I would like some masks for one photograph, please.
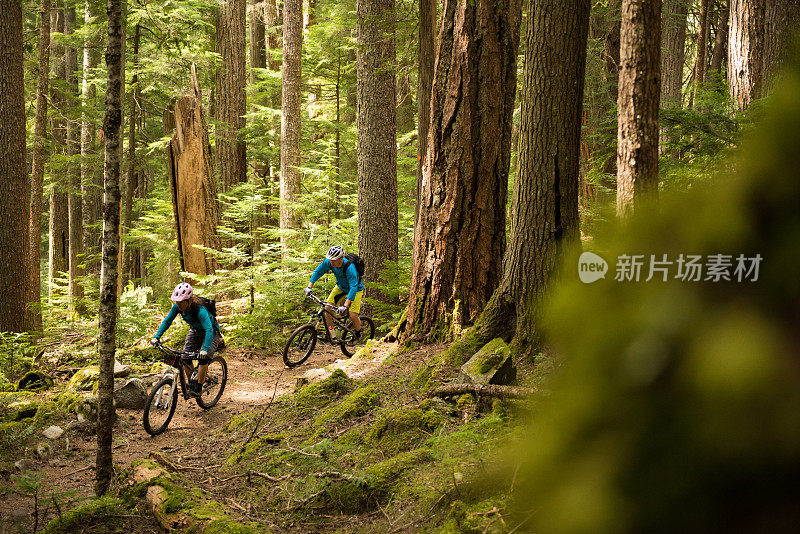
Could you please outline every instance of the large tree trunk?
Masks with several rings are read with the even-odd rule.
[[[422,170],[427,152],[428,133],[430,121],[430,107],[435,61],[435,52],[434,48],[437,11],[437,2],[433,0],[419,0],[419,23],[418,36],[419,40],[418,55],[418,66],[417,105],[418,113],[418,151],[415,212],[415,237],[417,232],[417,223],[419,215],[420,199],[422,188]],[[416,265],[416,259],[414,259],[412,270]]]
[[[741,109],[746,109],[752,100],[762,96],[762,85],[765,39],[764,32],[765,0],[730,0],[729,40],[728,61],[728,80],[731,96],[735,104]]]
[[[662,9],[661,70],[662,81],[661,88],[661,104],[663,108],[681,108],[682,93],[683,73],[685,54],[686,28],[688,9],[688,0],[664,0]]]
[[[124,88],[124,36],[125,0],[108,0],[107,8],[108,20],[108,46],[105,57],[107,68],[106,110],[103,123],[105,139],[104,210],[101,281],[99,312],[100,333],[98,347],[100,363],[100,374],[98,388],[98,414],[96,472],[95,493],[102,496],[108,490],[113,474],[112,449],[112,431],[115,415],[113,400],[113,372],[116,342],[118,257],[119,247],[119,220],[122,129],[122,99]]]
[[[36,111],[34,125],[34,147],[32,160],[31,191],[29,206],[29,232],[28,236],[29,280],[28,288],[29,292],[25,301],[31,304],[28,313],[30,324],[33,330],[42,331],[42,316],[40,306],[41,280],[40,275],[44,169],[46,161],[46,152],[45,148],[46,138],[48,104],[47,100],[49,77],[50,32],[50,20],[51,0],[42,0],[40,10],[40,28],[38,50],[38,65]]]
[[[502,274],[501,263],[505,247],[506,207],[511,145],[511,129],[515,97],[521,4],[514,0],[499,3],[485,0],[470,2],[447,0],[444,5],[433,83],[429,143],[423,170],[423,185],[414,255],[417,260],[412,276],[406,333],[418,339],[459,335],[461,328],[472,324],[498,285]]]
[[[281,145],[280,185],[280,215],[281,241],[286,243],[288,235],[286,231],[297,228],[300,223],[299,216],[291,204],[296,202],[301,189],[301,175],[298,168],[301,163],[300,149],[301,131],[301,55],[303,36],[302,0],[285,0],[283,6],[283,47],[282,92]]]
[[[662,109],[682,109],[682,93],[685,52],[686,29],[688,9],[688,0],[664,0],[661,15],[662,32],[661,37],[661,76],[662,74],[660,104]],[[662,132],[661,139],[662,146],[668,144],[673,138],[670,134],[671,129],[667,128]],[[675,158],[680,157],[676,151],[670,154]]]
[[[619,123],[618,127],[617,176],[617,216],[628,218],[641,203],[658,199],[658,143],[659,139],[658,116],[660,93],[660,24],[661,0],[622,0],[621,40],[621,64],[618,103]]]
[[[99,65],[103,38],[101,32],[94,35],[87,35],[84,41],[82,89],[83,109],[81,127],[81,188],[83,224],[83,250],[86,257],[85,262],[87,272],[98,273],[99,263],[94,259],[99,252],[100,234],[93,227],[101,217],[103,180],[103,175],[96,156],[96,138],[97,126],[89,111],[95,106],[97,86],[89,81],[90,73]],[[84,14],[86,24],[100,17],[101,13],[97,9],[97,3],[93,0],[86,0]]]
[[[769,91],[773,86],[789,50],[790,41],[798,31],[798,22],[800,22],[800,0],[766,0],[764,24],[764,32],[765,40],[763,65],[764,87],[765,92]]]
[[[364,296],[386,301],[386,297],[368,284],[379,281],[385,261],[398,261],[397,169],[395,87],[395,23],[394,0],[357,0],[357,91],[358,95],[357,118],[357,171],[358,179],[359,251],[365,262],[365,289]],[[364,313],[369,313],[370,306],[366,305]]]
[[[199,275],[214,274],[217,264],[216,257],[194,246],[201,245],[214,250],[219,250],[220,246],[217,230],[218,215],[217,208],[217,197],[209,139],[202,104],[202,98],[193,65],[192,68],[192,83],[195,93],[182,96],[175,104],[174,119],[176,131],[173,135],[168,149],[169,171],[181,263],[181,270]]]
[[[61,273],[69,273],[69,238],[67,180],[66,169],[62,158],[52,157],[65,154],[66,140],[66,124],[60,117],[65,116],[65,96],[60,88],[65,85],[66,71],[64,48],[55,44],[55,40],[51,38],[51,47],[53,74],[56,84],[51,85],[51,100],[56,111],[52,119],[51,175],[53,184],[49,201],[49,251],[48,294],[51,298],[55,291],[54,279]],[[64,34],[64,17],[61,2],[56,1],[57,8],[51,11],[51,28],[55,32]]]
[[[127,174],[125,182],[125,189],[122,226],[121,233],[125,235],[129,234],[132,227],[134,199],[138,189],[140,172],[137,166],[136,154],[137,134],[137,126],[140,120],[138,110],[140,99],[138,79],[138,58],[141,33],[140,25],[136,24],[134,31],[131,64],[133,75],[131,81],[129,117],[128,157],[127,166]],[[122,241],[121,245],[123,262],[121,272],[123,286],[129,280],[135,279],[134,272],[134,259],[138,259],[139,251]]]
[[[216,107],[218,123],[216,134],[217,164],[223,191],[227,190],[239,183],[247,181],[246,156],[246,147],[241,131],[245,124],[246,101],[244,88],[246,84],[245,39],[246,25],[246,0],[228,0],[221,4],[218,13],[216,43],[220,57],[221,64],[217,72],[216,95]]]
[[[24,261],[28,256],[28,216],[29,192],[26,171],[26,135],[25,128],[23,56],[23,27],[22,4],[20,0],[4,0],[0,5],[0,118],[0,174],[3,178],[3,184],[0,188],[0,242],[4,248],[0,258],[0,293],[4,300],[4,308],[0,316],[0,332],[23,332],[31,329],[26,316],[29,275],[28,262]]]
[[[696,59],[693,71],[693,88],[691,97],[689,103],[689,107],[692,107],[697,96],[698,91],[702,89],[705,82],[707,56],[706,52],[709,35],[709,25],[711,0],[701,0],[697,41],[697,50]]]
[[[524,357],[532,357],[541,346],[541,338],[537,329],[537,310],[550,285],[560,259],[579,244],[578,192],[580,135],[590,4],[589,0],[531,0],[528,11],[518,164],[511,205],[511,232],[503,263],[503,279],[474,327],[461,343],[452,349],[462,359],[471,356],[473,349],[495,337],[513,338],[512,351]]]
[[[67,179],[69,183],[68,204],[69,250],[68,254],[69,270],[69,293],[71,309],[76,310],[83,314],[84,309],[81,304],[84,294],[83,286],[81,282],[84,272],[82,265],[83,254],[82,239],[82,210],[80,165],[78,158],[80,153],[79,126],[76,121],[70,120],[67,127],[67,152],[68,156]],[[78,105],[78,80],[76,72],[78,66],[77,59],[77,49],[73,47],[67,47],[65,51],[65,60],[68,104],[71,108]],[[65,7],[65,36],[71,36],[74,32],[76,20],[75,3],[68,3]]]
[[[717,77],[717,83],[722,73],[723,64],[726,54],[726,47],[728,36],[728,25],[730,10],[728,0],[719,0],[718,7],[718,15],[715,34],[714,44],[709,72]]]

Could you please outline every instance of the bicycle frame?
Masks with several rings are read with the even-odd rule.
[[[336,309],[336,307],[318,297],[311,292],[307,297],[319,306],[317,311],[311,314],[308,324],[314,325],[319,333],[319,328],[320,322],[324,327],[324,336],[319,336],[321,340],[330,344],[336,345],[342,341],[334,342],[330,336],[329,328],[325,327],[324,315],[327,314],[332,322],[331,325],[347,332],[352,332],[351,328],[347,327],[345,321],[348,317],[343,318],[338,316],[331,311]]]
[[[186,362],[182,357],[185,353],[182,351],[177,351],[165,346],[159,342],[156,346],[165,355],[174,357],[171,365],[173,369],[165,371],[161,378],[171,377],[174,383],[179,383],[182,396],[185,400],[189,400],[188,385],[186,378],[186,368],[188,368],[190,374],[195,371],[195,367],[190,363]],[[158,396],[155,400],[160,403],[162,394],[160,390]]]

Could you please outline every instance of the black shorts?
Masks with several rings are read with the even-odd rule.
[[[196,352],[200,350],[205,340],[205,332],[199,331],[193,329],[186,335],[183,351],[186,352]],[[208,355],[204,358],[199,360],[199,364],[208,364],[213,358],[214,353],[218,350],[221,344],[224,346],[223,338],[219,332],[215,330],[211,345],[208,351]]]

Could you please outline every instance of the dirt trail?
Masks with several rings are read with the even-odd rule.
[[[224,425],[235,415],[266,406],[274,394],[276,398],[294,390],[297,378],[306,376],[311,382],[323,378],[329,374],[328,366],[341,367],[352,377],[362,375],[377,367],[392,345],[383,345],[369,357],[346,360],[338,347],[319,344],[306,363],[294,369],[286,369],[280,356],[266,356],[239,348],[231,348],[224,353],[228,366],[228,382],[224,393],[217,406],[207,411],[198,407],[195,401],[186,401],[181,397],[174,416],[167,430],[159,436],[150,437],[142,427],[142,410],[117,410],[118,422],[114,430],[113,453],[114,464],[118,472],[128,469],[134,460],[147,457],[150,453],[158,452],[176,462],[198,463],[200,454],[196,443],[207,433]],[[36,470],[41,477],[41,495],[59,495],[66,491],[76,492],[73,498],[93,495],[96,434],[69,431],[53,443],[53,454],[49,460],[35,462]],[[5,532],[10,519],[17,516],[17,523],[24,520],[24,513],[33,514],[33,499],[8,492],[0,497],[0,532]],[[26,457],[35,459],[35,441]],[[49,441],[42,436],[41,442]],[[3,484],[11,484],[7,479]]]

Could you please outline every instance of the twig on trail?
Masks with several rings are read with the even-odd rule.
[[[237,454],[236,461],[237,465],[241,460],[246,447],[255,435],[267,410],[271,405],[274,400],[281,377],[285,370],[283,367],[278,375],[273,391],[273,394],[268,404],[264,408],[259,417],[255,425],[251,434],[248,438],[242,445],[238,453]]]
[[[95,465],[90,465],[88,466],[69,473],[65,475],[62,476],[67,477],[68,477],[78,473],[92,469],[95,469]]]
[[[158,463],[167,469],[173,472],[177,472],[179,470],[177,466],[165,458],[164,456],[157,452],[151,452],[148,456],[149,458],[153,459]]]
[[[306,452],[300,449],[290,446],[288,446],[289,449],[302,455],[312,457],[318,458],[322,458],[322,455],[320,454]]]
[[[239,478],[254,476],[258,476],[266,479],[272,482],[279,482],[286,479],[291,477],[288,474],[280,477],[274,477],[265,473],[258,472],[254,471],[249,471],[244,473],[233,475],[224,479],[218,479],[221,485],[222,484],[234,479]]]

